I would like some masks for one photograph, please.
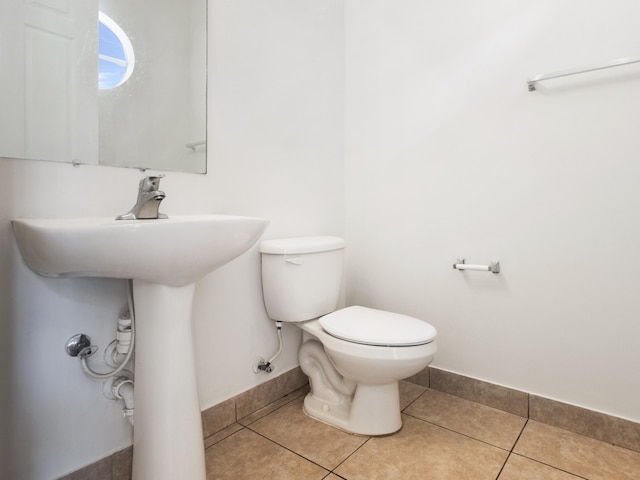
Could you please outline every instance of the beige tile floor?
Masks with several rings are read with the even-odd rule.
[[[403,428],[397,434],[381,437],[368,437],[349,434],[309,418],[302,412],[302,402],[307,389],[301,389],[206,439],[207,480],[395,480],[425,479],[430,480],[615,480],[640,479],[640,453],[614,446],[437,391],[401,381],[401,400],[403,411]]]

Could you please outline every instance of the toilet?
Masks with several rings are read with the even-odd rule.
[[[398,431],[402,426],[400,411],[398,381],[418,373],[430,364],[436,352],[436,329],[428,323],[405,315],[359,306],[337,309],[342,280],[345,240],[334,235],[264,240],[260,245],[264,302],[268,316],[275,321],[295,323],[304,332],[299,354],[299,362],[302,370],[309,377],[310,391],[304,399],[304,412],[313,418],[352,433],[367,435],[384,435]]]

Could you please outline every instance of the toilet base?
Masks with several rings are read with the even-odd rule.
[[[304,398],[304,410],[306,414],[313,418],[351,433],[374,436],[391,434],[398,431],[402,426],[399,398],[399,388],[397,380],[389,383],[371,385],[357,384],[353,397],[348,403],[333,403],[315,396],[312,391]]]

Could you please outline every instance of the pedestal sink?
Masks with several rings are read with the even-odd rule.
[[[245,252],[256,242],[268,224],[266,219],[221,215],[197,215],[154,220],[115,220],[103,218],[71,219],[17,219],[12,222],[19,249],[26,264],[36,273],[52,277],[103,277],[133,279],[136,321],[134,454],[133,465],[133,480],[173,480],[178,479],[205,480],[205,468],[201,418],[197,390],[192,342],[191,316],[194,285],[197,280]]]

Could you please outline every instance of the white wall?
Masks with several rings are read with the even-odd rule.
[[[268,218],[271,222],[263,238],[323,234],[344,235],[344,164],[343,160],[344,60],[343,4],[341,0],[316,1],[312,0],[215,0],[210,5],[210,46],[209,144],[209,177],[216,210]],[[265,315],[261,291],[259,256],[256,250],[246,255],[199,283],[196,311],[196,351],[200,364],[208,366],[199,370],[202,397],[211,405],[264,381],[250,371],[258,357],[270,357],[278,347],[275,329]],[[298,329],[285,327],[285,350],[277,372],[281,373],[297,365]],[[236,362],[230,362],[227,355],[231,344]],[[220,371],[225,371],[225,382],[221,385],[217,378]],[[215,322],[218,311],[223,311],[224,322]]]
[[[294,0],[214,0],[210,2],[209,126],[208,175],[166,174],[161,187],[167,194],[162,210],[170,215],[194,213],[224,213],[265,217],[272,221],[263,238],[324,233],[344,235],[343,94],[343,8],[340,0],[318,2]],[[113,216],[128,210],[134,202],[140,172],[134,170],[0,159],[0,380],[0,480],[39,480],[57,477],[113,453],[131,443],[131,429],[121,417],[121,406],[102,397],[102,385],[83,376],[78,362],[64,354],[64,343],[74,333],[85,332],[102,348],[114,337],[117,314],[126,304],[124,281],[100,279],[49,279],[36,276],[22,264],[8,222],[15,217],[58,217]],[[250,368],[258,356],[268,357],[276,350],[276,334],[262,307],[258,247],[206,277],[197,286],[194,313],[195,342],[201,406],[205,409],[272,377],[255,375]],[[275,363],[275,375],[297,366],[298,331],[286,326],[284,355]]]
[[[581,65],[637,55],[640,3],[631,0],[593,1],[514,0],[426,2],[418,0],[348,0],[346,4],[346,170],[348,260],[347,301],[404,312],[427,320],[439,329],[439,349],[434,366],[634,420],[640,422],[640,357],[637,301],[640,284],[640,217],[638,108],[640,68],[633,66],[543,83],[535,93],[526,92],[526,77]],[[462,255],[472,264],[501,260],[502,274],[453,271],[452,264]]]
[[[344,234],[345,179],[348,252],[348,301],[398,311],[426,319],[438,328],[440,349],[435,366],[640,421],[638,406],[639,329],[634,303],[640,281],[638,193],[633,181],[639,175],[637,121],[637,66],[544,83],[536,93],[526,92],[526,76],[634,54],[639,6],[629,0],[538,2],[496,0],[481,3],[459,0],[436,4],[414,0],[346,0],[345,23],[340,0],[211,0],[210,9],[209,173],[205,176],[169,173],[161,185],[168,195],[163,205],[168,215],[209,212],[254,215],[272,219],[264,238],[322,233]],[[112,337],[117,313],[125,305],[124,281],[92,279],[45,279],[32,274],[20,261],[8,221],[15,217],[116,215],[131,207],[140,173],[135,170],[0,160],[0,380],[0,479],[22,480],[53,478],[130,445],[131,431],[120,417],[120,406],[102,398],[101,385],[84,377],[76,361],[66,356],[62,345],[73,334],[84,331],[103,347]],[[277,339],[262,307],[257,248],[199,282],[195,302],[195,347],[202,409],[269,379],[252,374],[251,362],[274,351]],[[500,275],[455,272],[450,266],[459,255],[477,263],[499,258],[504,269]],[[282,373],[296,365],[297,330],[285,328],[286,348],[275,370]],[[343,126],[344,63],[346,59],[346,122]],[[346,131],[346,160],[341,154]]]

